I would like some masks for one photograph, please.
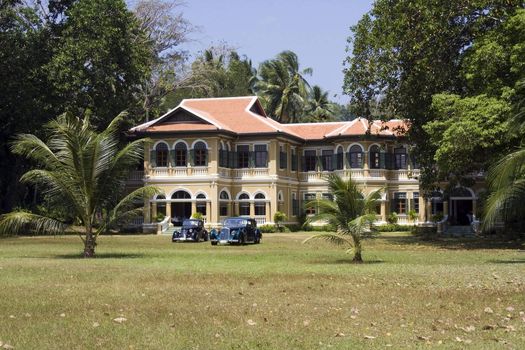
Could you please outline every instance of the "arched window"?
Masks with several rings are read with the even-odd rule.
[[[243,193],[238,197],[239,201],[239,215],[242,216],[249,216],[250,214],[250,207],[249,198],[248,194],[244,193]]]
[[[175,166],[180,167],[187,166],[187,149],[186,144],[182,142],[178,142],[175,146]]]
[[[378,169],[381,167],[380,156],[380,148],[376,145],[374,145],[370,148],[369,153],[369,165],[371,169]]]
[[[362,168],[363,164],[363,155],[361,147],[357,145],[354,145],[350,148],[349,153],[349,159],[350,167],[353,168]]]
[[[193,148],[194,158],[194,163],[193,161],[194,166],[206,166],[207,164],[207,149],[205,143],[201,141],[200,141],[195,144]]]
[[[164,143],[160,143],[156,145],[156,146],[154,154],[155,155],[155,159],[154,161],[157,167],[167,167],[168,165],[168,155],[169,151],[168,146]]]
[[[344,165],[344,154],[343,149],[340,145],[337,149],[336,154],[336,169],[338,170],[342,170]]]
[[[191,199],[191,196],[187,191],[181,190],[177,191],[170,197],[173,199]]]
[[[230,198],[229,194],[225,191],[221,191],[219,196],[219,200],[220,216],[228,216],[229,214],[229,204]]]
[[[196,196],[197,201],[196,202],[196,210],[197,212],[203,214],[201,215],[206,215],[206,196],[203,194],[201,193]]]
[[[256,194],[254,199],[255,199],[254,203],[255,211],[255,215],[259,216],[263,216],[266,215],[266,205],[265,198],[264,194],[260,193]]]

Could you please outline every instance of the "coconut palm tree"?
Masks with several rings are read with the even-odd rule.
[[[306,117],[301,121],[314,122],[323,122],[330,121],[334,119],[334,115],[335,107],[333,103],[328,99],[328,91],[323,91],[321,87],[314,85],[311,90],[309,96],[308,100],[306,102],[305,111]]]
[[[362,239],[365,233],[369,231],[372,223],[375,219],[374,209],[378,201],[381,197],[381,190],[377,190],[366,196],[361,191],[355,182],[350,178],[346,180],[335,174],[329,174],[326,179],[328,183],[328,190],[333,196],[333,200],[325,199],[321,199],[309,202],[307,206],[316,208],[317,213],[308,219],[308,222],[322,221],[327,223],[336,227],[336,233],[323,233],[315,235],[305,240],[304,243],[319,239],[326,240],[334,244],[339,245],[349,246],[354,254],[353,261],[358,263],[362,262]]]
[[[80,236],[84,244],[84,257],[94,257],[97,237],[114,226],[142,214],[144,210],[136,203],[143,203],[144,199],[152,196],[158,191],[149,185],[126,194],[125,184],[130,170],[143,158],[143,145],[146,139],[138,139],[123,145],[119,138],[121,126],[127,114],[120,113],[105,130],[99,133],[91,126],[89,116],[81,119],[68,114],[62,115],[46,125],[50,136],[46,143],[32,134],[21,134],[16,136],[11,149],[14,153],[25,157],[36,164],[37,168],[27,172],[21,177],[22,182],[37,186],[51,203],[59,203],[71,213],[77,223],[83,226],[83,231]],[[69,226],[65,222],[53,217],[22,211],[14,211],[0,217],[0,234],[15,234],[25,230],[37,233],[61,233]]]
[[[255,91],[262,96],[262,100],[267,102],[265,108],[269,115],[280,122],[286,123],[296,121],[303,109],[304,105],[304,100],[307,98],[310,87],[304,75],[312,75],[312,69],[308,68],[301,70],[297,55],[291,51],[283,51],[274,59],[263,62],[260,66],[259,71],[259,79],[254,85]]]

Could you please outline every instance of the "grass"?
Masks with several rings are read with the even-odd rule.
[[[262,245],[213,247],[207,243],[172,244],[168,236],[109,236],[100,238],[96,259],[86,260],[78,258],[82,242],[75,236],[9,238],[0,240],[0,341],[21,349],[299,349],[424,348],[430,347],[487,349],[498,348],[525,348],[525,247],[517,243],[449,240],[426,242],[402,233],[386,234],[364,242],[365,265],[350,264],[351,257],[340,249],[323,244],[300,244],[309,235],[305,233],[266,234]],[[128,320],[120,324],[112,320],[122,316]]]

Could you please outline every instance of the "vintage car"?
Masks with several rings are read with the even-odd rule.
[[[172,242],[189,241],[198,242],[202,240],[207,241],[209,240],[209,234],[205,229],[203,220],[197,219],[187,219],[182,222],[182,225],[180,229],[175,229],[172,238]]]
[[[210,234],[210,240],[212,245],[223,244],[241,244],[252,243],[257,244],[261,242],[262,234],[258,228],[255,220],[251,218],[239,217],[234,217],[232,218],[228,218],[224,221],[223,226],[220,230],[213,229]]]

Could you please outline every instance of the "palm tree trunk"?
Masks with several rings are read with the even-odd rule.
[[[86,229],[86,235],[84,251],[83,256],[85,258],[93,258],[95,255],[96,237],[93,233],[91,227]]]
[[[354,253],[353,262],[357,263],[361,263],[363,262],[362,257],[362,251],[361,240],[358,238],[354,237]]]

